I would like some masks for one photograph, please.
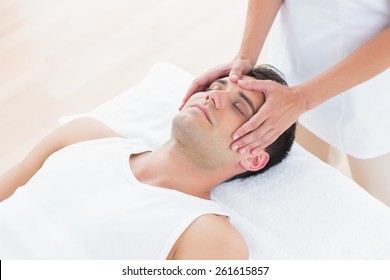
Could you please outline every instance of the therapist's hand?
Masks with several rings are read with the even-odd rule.
[[[209,70],[194,80],[187,91],[185,96],[179,109],[180,111],[184,105],[192,95],[200,91],[204,91],[210,84],[219,78],[229,76],[230,80],[235,83],[242,77],[242,75],[247,73],[255,67],[247,59],[243,58],[236,58],[231,62],[224,64],[220,65]]]
[[[252,154],[257,153],[271,144],[286,130],[296,121],[300,115],[306,111],[305,103],[299,92],[294,87],[287,87],[270,80],[239,80],[238,84],[241,88],[260,92],[265,95],[265,102],[254,116],[247,122],[240,127],[237,131],[232,134],[235,141],[231,144],[231,149],[241,152],[250,151]]]

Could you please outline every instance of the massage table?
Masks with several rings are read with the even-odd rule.
[[[248,245],[251,259],[390,259],[390,208],[371,196],[366,191],[351,180],[315,157],[294,142],[291,152],[285,161],[262,174],[221,184],[212,191],[212,199],[218,202],[230,215],[230,221],[239,231],[245,239]],[[172,119],[178,112],[178,108],[187,89],[194,77],[179,67],[165,62],[159,62],[154,65],[143,80],[133,87],[89,112],[61,117],[59,121],[61,125],[78,117],[91,117],[101,121],[123,136],[130,138],[142,138],[154,149],[170,139],[170,128]]]

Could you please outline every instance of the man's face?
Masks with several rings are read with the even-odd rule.
[[[228,78],[223,78],[212,83],[207,91],[194,94],[185,105],[182,110],[174,119],[172,129],[173,137],[182,142],[188,144],[187,148],[192,149],[193,153],[192,157],[197,157],[201,163],[211,165],[207,168],[220,167],[234,163],[241,157],[238,153],[231,150],[229,146],[233,143],[232,135],[239,127],[250,119],[258,110],[265,101],[263,94],[257,92],[241,89],[236,83],[232,83]],[[255,79],[245,75],[244,80]]]

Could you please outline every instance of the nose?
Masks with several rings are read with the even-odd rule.
[[[213,90],[207,93],[205,100],[208,101],[212,102],[213,106],[218,110],[221,108],[223,100],[223,94],[221,91],[217,90]]]

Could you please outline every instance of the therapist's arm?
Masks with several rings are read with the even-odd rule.
[[[248,5],[246,19],[245,28],[239,51],[236,57],[245,60],[249,61],[252,66],[255,66],[271,27],[283,1],[281,0],[249,0]],[[234,71],[233,68],[230,77],[231,77]]]
[[[50,155],[67,146],[75,143],[94,139],[110,137],[121,137],[119,135],[97,120],[86,118],[80,118],[69,123],[59,128],[47,136],[40,142],[35,147],[28,155],[25,159],[10,170],[4,174],[0,176],[0,202],[10,197],[15,192],[17,188],[26,184],[42,166],[43,164]]]
[[[295,87],[300,94],[304,101],[306,109],[312,109],[327,100],[351,88],[372,78],[390,67],[390,26],[387,26],[384,30],[361,46],[340,62],[321,74],[306,82]]]
[[[329,99],[353,87],[370,79],[384,71],[390,67],[390,26],[388,26],[378,34],[359,47],[348,56],[327,70],[307,81],[299,85],[292,87],[286,87],[270,81],[246,81],[242,80],[238,81],[239,86],[245,89],[263,92],[266,98],[266,101],[260,110],[246,123],[234,133],[234,139],[238,139],[232,145],[232,149],[237,146],[239,151],[243,150],[259,151],[274,142],[291,124],[295,122],[302,113],[314,108]],[[379,104],[382,100],[376,100]]]
[[[239,51],[232,61],[225,64],[219,65],[209,70],[195,79],[188,89],[179,109],[181,110],[190,97],[195,93],[203,90],[209,86],[212,82],[221,77],[229,76],[232,82],[236,82],[244,74],[253,69],[257,62],[258,58],[270,29],[281,5],[282,0],[250,0],[248,4],[246,20],[244,33]]]

